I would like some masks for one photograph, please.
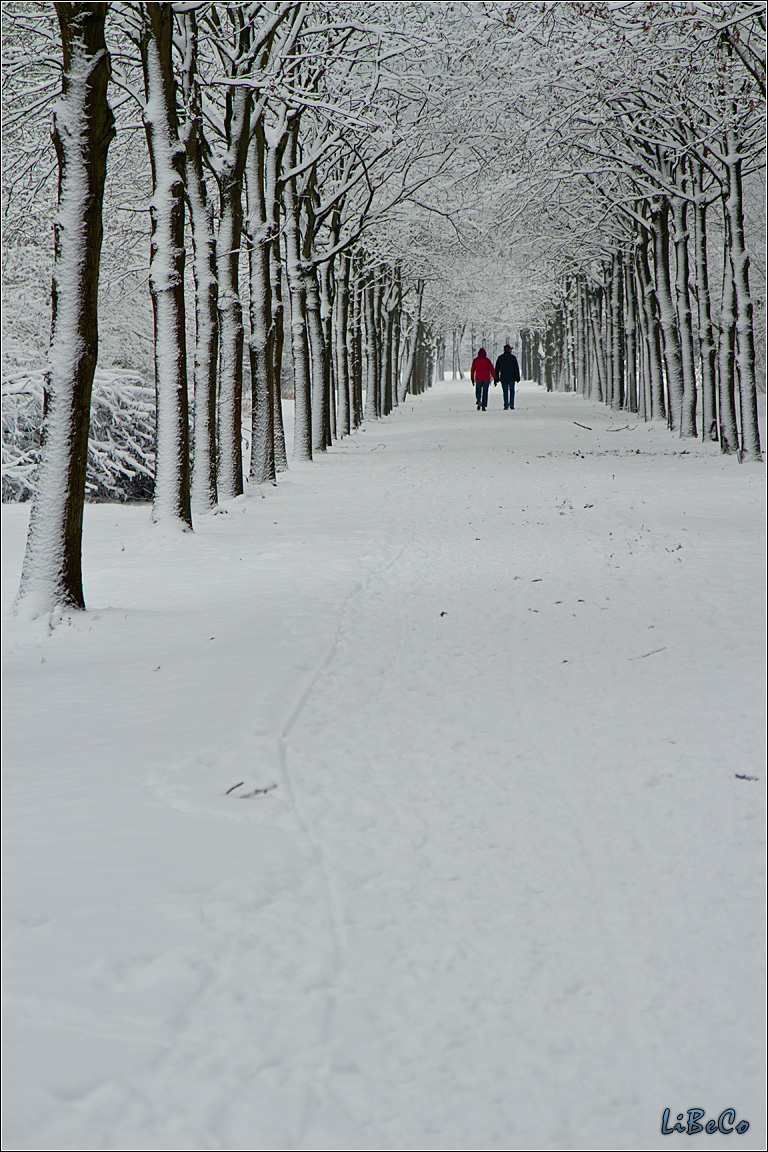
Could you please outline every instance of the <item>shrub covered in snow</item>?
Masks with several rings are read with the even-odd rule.
[[[88,500],[126,502],[151,500],[153,495],[155,454],[155,390],[134,372],[115,369],[96,369],[92,397],[86,494]],[[24,501],[32,496],[41,443],[44,370],[13,374],[2,381],[3,417],[3,459],[2,498],[4,502]]]

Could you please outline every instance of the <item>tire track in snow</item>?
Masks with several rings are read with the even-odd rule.
[[[305,713],[317,688],[337,660],[345,634],[346,624],[351,608],[365,598],[374,584],[395,569],[419,537],[419,524],[412,520],[408,537],[391,558],[379,563],[347,592],[339,608],[335,634],[326,657],[311,675],[295,702],[277,738],[278,756],[282,776],[295,817],[316,864],[323,888],[329,937],[332,942],[332,963],[328,981],[326,1007],[318,1041],[321,1053],[321,1074],[305,1087],[304,1102],[297,1125],[297,1133],[293,1146],[297,1149],[314,1146],[306,1143],[313,1116],[323,1099],[331,1074],[328,1056],[337,1004],[337,986],[345,965],[346,924],[336,881],[319,837],[314,834],[310,822],[304,814],[300,794],[291,772],[289,747],[291,735]],[[430,459],[431,466],[419,468],[421,476],[432,480],[443,464],[439,456]],[[408,468],[396,464],[399,487],[408,487]],[[400,812],[387,801],[402,827],[408,828]],[[394,653],[388,667],[395,661]],[[385,793],[379,789],[380,796],[385,797]]]
[[[293,706],[277,738],[278,759],[282,778],[298,825],[310,851],[320,878],[325,901],[328,932],[332,947],[332,960],[325,1009],[319,1037],[319,1045],[322,1051],[326,1050],[332,1031],[332,1025],[336,1004],[336,984],[343,968],[346,931],[344,917],[335,882],[320,841],[313,833],[310,823],[304,816],[298,793],[290,770],[288,745],[292,732],[304,713],[317,685],[337,657],[344,630],[344,621],[350,605],[359,597],[365,595],[373,580],[397,564],[401,557],[412,544],[416,534],[415,526],[410,537],[400,548],[395,556],[371,571],[364,580],[356,582],[346,595],[340,605],[335,635],[325,659],[314,672]],[[310,1125],[312,1113],[322,1095],[322,1087],[330,1074],[326,1062],[318,1079],[306,1086],[294,1148],[304,1148],[305,1135]]]
[[[382,620],[386,618],[389,658],[383,663],[377,658],[365,672],[366,682],[365,693],[368,701],[380,699],[392,699],[392,694],[385,692],[384,686],[390,677],[396,662],[401,659],[400,645],[393,641],[391,633],[394,629],[401,636],[403,632],[402,592],[405,587],[412,591],[416,607],[415,616],[421,615],[422,601],[434,600],[435,590],[428,579],[426,592],[419,586],[418,573],[436,572],[442,575],[451,568],[451,561],[455,559],[450,550],[445,550],[442,545],[446,526],[448,529],[447,538],[452,541],[452,533],[449,526],[439,517],[435,524],[433,516],[428,516],[429,528],[419,537],[418,556],[414,556],[410,569],[402,571],[379,596],[377,603],[367,607],[360,597],[356,601],[356,607],[360,609],[361,615],[350,637],[352,667],[354,676],[354,649],[363,650],[367,648],[368,628],[374,645]],[[420,638],[418,631],[415,649],[412,639],[404,655],[406,662],[409,658],[413,663],[404,667],[398,663],[398,683],[402,681],[399,687],[400,694],[407,694],[413,691],[412,681],[414,676],[428,684],[432,681],[434,671],[436,686],[440,684],[439,666],[444,658],[439,644],[437,653],[426,660],[427,654],[420,649],[419,642]],[[423,855],[423,860],[416,873],[426,874],[429,888],[460,877],[445,874],[448,861],[444,856],[440,844],[429,846],[429,851]],[[470,548],[464,559],[466,572],[462,574],[470,583],[484,572],[485,560],[480,549],[474,550]],[[364,786],[369,789],[374,786],[378,794],[387,798],[387,792],[392,790],[394,784],[390,781],[389,788],[382,788],[370,778],[379,774],[375,758],[364,760],[366,781]],[[336,1085],[330,1114],[335,1117],[337,1123],[342,1120],[343,1106],[341,1095],[345,1087]],[[437,699],[432,710],[430,723],[440,725],[451,705],[443,704]],[[309,1115],[306,1119],[304,1147],[328,1147],[332,1146],[321,1141],[328,1138],[327,1134],[319,1137],[320,1143],[307,1143],[306,1138],[309,1134]],[[384,913],[388,911],[388,894],[386,890],[391,884],[392,878],[381,873],[379,878],[384,881],[385,890],[381,904]],[[386,839],[386,824],[380,822],[372,827],[374,840]],[[347,900],[354,894],[354,889],[360,882],[353,877],[346,877]],[[328,700],[338,700],[340,696],[337,686],[326,684]],[[471,957],[473,945],[468,941],[458,943],[459,950],[466,947],[470,948],[469,957],[465,957],[462,963],[466,964]],[[351,811],[349,827],[353,837],[361,830],[355,827],[354,816]],[[344,660],[341,670],[341,683],[344,684],[344,676],[348,674],[348,660]],[[379,931],[398,926],[396,921],[390,924],[385,921]],[[411,846],[417,851],[424,846],[424,841],[420,846],[409,836]],[[316,727],[310,730],[313,739],[317,742],[318,732]],[[444,605],[450,608],[449,621],[454,610],[454,602]],[[387,807],[397,816],[397,808],[388,802]],[[414,618],[413,604],[409,618],[412,625]],[[370,614],[371,608],[373,612],[373,620],[366,620],[366,616]],[[453,522],[454,512],[450,511],[449,519]],[[445,785],[452,786],[452,781],[448,778]],[[328,1118],[328,1110],[326,1109],[325,1120],[327,1126]],[[457,514],[463,522],[463,511]],[[428,968],[425,979],[430,980]],[[349,1011],[345,1022],[349,1025]],[[408,923],[408,917],[404,916],[403,922]],[[355,699],[357,703],[361,702],[358,695]],[[410,963],[406,953],[405,963]],[[441,743],[438,739],[437,748],[441,747]],[[381,569],[377,575],[384,576]],[[466,573],[473,573],[471,579]],[[359,923],[358,926],[358,946],[359,944]],[[476,538],[472,530],[472,539]],[[324,1132],[321,1123],[320,1132]],[[345,1069],[338,1069],[343,1073]],[[370,1084],[367,1091],[371,1091]],[[360,1139],[359,1128],[357,1134]],[[422,671],[417,670],[423,666]],[[328,1073],[326,1064],[326,1077]]]

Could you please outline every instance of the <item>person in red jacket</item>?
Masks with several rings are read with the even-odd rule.
[[[489,388],[491,380],[496,381],[495,367],[487,356],[485,348],[480,348],[476,357],[472,362],[470,374],[471,380],[475,385],[477,409],[485,411],[487,407]]]

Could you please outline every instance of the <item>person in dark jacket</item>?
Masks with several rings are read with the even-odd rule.
[[[496,376],[501,383],[504,397],[504,409],[514,409],[515,389],[515,384],[520,381],[520,372],[519,365],[510,345],[506,344],[503,352],[497,359],[495,369]]]
[[[485,348],[480,348],[477,356],[472,362],[470,374],[471,380],[475,385],[477,409],[485,411],[487,407],[489,387],[492,379],[495,383],[497,378],[492,362],[488,359]]]

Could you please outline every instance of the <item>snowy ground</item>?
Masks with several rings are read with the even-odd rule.
[[[702,1136],[707,1147],[765,1148],[762,1076],[761,851],[765,775],[761,742],[763,469],[734,461],[570,396],[523,389],[517,411],[476,412],[468,384],[445,384],[336,447],[319,463],[292,468],[275,489],[252,491],[181,539],[150,530],[147,508],[87,507],[84,569],[88,613],[48,634],[39,626],[6,624],[7,914],[6,1149],[653,1149],[687,1145],[687,1135],[661,1136],[662,1112],[704,1108],[706,1121],[728,1107],[752,1124],[746,1135]],[[4,609],[15,591],[25,531],[25,508],[5,508]]]

